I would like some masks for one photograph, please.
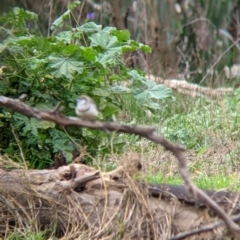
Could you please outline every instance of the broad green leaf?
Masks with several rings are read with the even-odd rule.
[[[147,90],[145,91],[149,91],[150,95],[151,98],[158,99],[162,99],[170,97],[172,95],[172,91],[171,88],[167,87],[166,86],[162,84],[158,84],[153,81],[147,79],[143,79],[145,80],[142,80],[142,83],[147,86]]]
[[[162,84],[160,84],[155,86],[154,86],[150,88],[149,89],[149,93],[150,91],[151,98],[160,99],[164,99],[170,97],[172,95],[172,91],[171,88],[169,88]]]
[[[69,10],[67,10],[67,11],[53,22],[50,28],[53,32],[54,31],[58,28],[61,28],[64,24],[64,20],[69,19],[71,11]]]
[[[69,103],[68,106],[69,108],[74,109],[75,109],[76,105],[77,104]]]
[[[102,26],[100,25],[95,24],[97,23],[92,22],[88,22],[84,24],[78,28],[76,28],[86,33],[90,33],[99,32],[102,28]]]
[[[80,50],[82,57],[86,59],[88,61],[94,61],[98,53],[97,51],[89,47],[84,47],[80,48]]]
[[[12,38],[12,42],[15,42],[15,44],[20,45],[20,46],[28,48],[28,50],[32,49],[32,53],[34,54],[34,51],[41,51],[41,53],[43,52],[47,52],[50,50],[51,50],[52,45],[50,44],[49,40],[43,37],[36,37],[32,35],[30,36],[20,37],[13,39]]]
[[[116,36],[118,40],[118,41],[123,42],[127,42],[130,38],[130,32],[127,30],[116,30],[112,32],[112,35]]]
[[[43,110],[50,111],[54,109],[54,107],[52,103],[39,103],[34,106],[37,108]]]
[[[21,21],[32,20],[37,21],[38,19],[38,15],[32,12],[16,7],[14,9],[13,7],[13,12],[15,16],[14,20],[15,22],[17,21]]]
[[[77,0],[76,0],[72,3],[68,4],[68,7],[67,8],[71,11],[72,11],[79,5],[80,5],[81,2]]]
[[[117,53],[121,52],[121,47],[119,42],[117,38],[118,37],[112,36],[108,33],[103,31],[96,33],[90,37],[91,42],[90,45],[93,46],[99,46],[103,48],[106,51],[113,53]]]
[[[14,125],[15,127],[19,127],[23,125],[29,121],[28,117],[25,116],[20,114],[21,113],[14,113],[13,116],[14,121]]]
[[[124,53],[125,52],[135,51],[139,49],[140,49],[140,44],[137,42],[133,40],[129,40],[128,43],[128,45],[124,45],[122,48]]]
[[[19,46],[15,44],[16,45],[9,45],[9,47],[7,49],[11,55],[20,54],[22,54],[24,52],[23,47]]]
[[[67,137],[65,133],[55,128],[51,129],[50,128],[49,134],[50,132],[51,139],[55,141],[55,140],[60,138],[65,139],[67,138],[65,137]]]
[[[111,53],[107,53],[103,54],[102,53],[98,54],[97,59],[96,57],[96,62],[99,62],[100,63],[105,67],[109,65],[115,64],[116,60],[115,58],[115,54],[114,54],[110,52]]]
[[[72,159],[72,154],[71,154],[73,150],[73,145],[69,144],[69,139],[67,135],[61,131],[58,130],[54,128],[49,129],[49,131],[52,138],[46,139],[46,141],[45,142],[52,145],[53,149],[53,152],[57,153],[60,149],[62,151],[64,155],[67,159],[67,161],[71,161]]]
[[[50,93],[47,93],[41,92],[37,90],[34,92],[35,96],[42,98],[46,100],[46,99],[50,99],[52,97],[48,94]]]
[[[142,104],[148,101],[151,97],[151,95],[149,91],[148,90],[136,89],[132,92],[134,92],[134,98],[136,98],[139,102],[140,103]]]
[[[127,80],[122,76],[121,76],[118,74],[112,74],[109,78],[111,82],[119,81],[123,82],[121,81]]]
[[[139,103],[146,107],[153,109],[159,109],[160,107],[158,103],[152,101],[151,99],[151,95],[149,91],[142,91],[140,88],[139,90],[135,90],[135,91],[134,95],[133,95],[135,99],[137,99]]]
[[[114,115],[118,113],[119,109],[119,108],[112,104],[108,103],[107,106],[105,106],[103,110],[103,114],[104,118],[107,117],[112,117],[112,115]]]
[[[138,47],[137,46],[133,46],[125,45],[126,46],[122,46],[122,52],[125,53],[138,50]]]
[[[25,122],[25,128],[24,126],[23,130],[25,133],[30,132],[35,136],[37,137],[38,135],[38,130],[37,130],[39,126],[39,121],[36,119],[33,118],[31,119],[27,122]]]
[[[62,49],[62,52],[63,56],[67,57],[65,56],[68,56],[69,57],[73,55],[78,52],[80,52],[80,51],[79,47],[73,44],[70,44],[68,45]]]
[[[99,88],[95,88],[92,92],[93,94],[97,96],[106,97],[111,95],[111,88],[106,86],[106,87]]]
[[[17,44],[21,45],[22,46],[30,45],[29,44],[31,41],[31,37],[33,40],[33,36],[21,36],[17,38]]]
[[[131,89],[124,86],[116,85],[117,86],[112,86],[111,88],[113,93],[117,94],[126,93],[130,93],[133,91]]]
[[[10,25],[14,26],[15,30],[14,28],[15,32],[18,29],[27,30],[26,21],[34,21],[34,22],[38,20],[38,18],[37,14],[28,11],[17,7],[15,7],[5,14],[4,13],[1,17],[0,15],[0,23],[6,23],[10,24]],[[2,25],[4,24],[0,24]]]
[[[39,59],[35,57],[32,57],[31,62],[29,64],[30,69],[35,70],[39,69],[41,67],[46,63],[47,63],[46,59]]]
[[[39,124],[38,128],[44,129],[53,128],[57,125],[56,124],[52,122],[46,121],[43,121],[39,122]]]
[[[143,80],[142,78],[142,83],[148,87],[149,88],[150,88],[154,87],[158,84],[156,83],[155,82],[145,78]]]
[[[69,79],[71,79],[75,76],[74,75],[75,72],[82,73],[84,68],[83,67],[83,62],[76,61],[75,58],[69,58],[59,57],[49,56],[49,66],[52,70],[53,69],[55,70],[51,72],[52,75],[57,78],[62,78],[60,77],[64,76]]]
[[[68,145],[67,147],[67,143],[69,142],[69,138],[68,140],[65,136],[65,138],[57,138],[53,140],[55,141],[52,141],[54,152],[59,152],[57,151],[62,150],[64,149],[65,151],[68,150],[72,151],[73,149],[73,147]]]
[[[134,97],[140,101],[141,103],[145,103],[149,99],[164,99],[170,97],[172,94],[172,90],[164,85],[158,85],[151,87],[145,90],[141,89],[135,89],[134,92]]]
[[[108,33],[112,33],[112,32],[117,30],[117,28],[116,27],[112,27],[108,26],[104,28],[103,31]]]
[[[139,46],[142,51],[149,53],[151,53],[152,50],[151,47],[150,47],[147,45],[141,44],[140,42]]]
[[[56,38],[59,42],[63,42],[65,44],[70,44],[72,39],[72,31],[62,31],[55,36]]]
[[[0,94],[3,95],[7,94],[7,93],[9,90],[9,82],[8,81],[4,79],[0,79]]]
[[[127,73],[130,78],[130,80],[135,81],[145,81],[146,78],[140,75],[140,74],[137,70],[133,69],[127,72]]]
[[[137,42],[133,40],[130,40],[129,43],[132,47],[133,46],[139,47],[140,43]]]
[[[67,152],[64,148],[63,151],[63,153],[66,159],[67,163],[71,163],[73,159],[72,150],[73,152],[73,147],[70,148],[72,149],[66,149],[68,150]]]
[[[50,42],[49,38],[47,39],[43,37],[36,37],[34,38],[35,42],[36,43],[33,43],[37,50],[42,52],[46,52],[50,51],[52,46]]]

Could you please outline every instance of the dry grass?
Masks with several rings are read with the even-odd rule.
[[[63,191],[59,188],[47,189],[43,192],[26,181],[25,183],[22,178],[17,179],[17,174],[10,177],[6,183],[9,187],[2,187],[0,195],[0,205],[2,210],[0,213],[0,231],[2,236],[9,237],[13,234],[24,237],[29,230],[33,235],[38,233],[44,229],[43,239],[47,239],[54,235],[66,239],[160,239],[165,239],[171,236],[172,232],[167,226],[171,217],[159,215],[160,219],[153,215],[152,210],[149,209],[148,196],[144,190],[138,187],[127,174],[125,175],[127,186],[122,193],[115,190],[107,190],[104,183],[102,189],[80,193],[69,190]],[[137,162],[133,160],[130,168],[130,176]],[[3,184],[3,178],[0,183]],[[27,172],[24,173],[28,176]]]
[[[215,186],[217,188],[225,188],[225,184],[217,181],[222,177],[227,178],[223,181],[229,181],[228,185],[229,185],[228,189],[238,190],[240,186],[238,184],[240,177],[238,164],[239,160],[239,142],[235,140],[232,140],[226,137],[217,135],[214,133],[208,132],[211,142],[211,143],[201,148],[200,150],[188,149],[186,153],[188,164],[188,168],[190,172],[192,180],[196,183],[205,179],[211,181],[203,187],[211,189]],[[142,166],[142,172],[135,177],[144,180],[148,179],[152,182],[162,183],[161,181],[169,183],[181,182],[178,167],[178,163],[174,156],[170,152],[166,151],[160,146],[150,143],[142,138],[139,144],[141,147],[137,150],[141,160]],[[110,165],[114,168],[123,164],[123,160],[128,163],[129,159],[127,156],[132,152],[136,151],[136,147],[130,146],[125,148],[125,152],[121,155],[113,154],[103,160],[95,160],[98,162],[101,169],[108,169]],[[174,179],[179,179],[178,181],[174,181]]]
[[[8,170],[15,169],[25,169],[25,164],[23,163],[16,162],[12,160],[12,159],[7,156],[9,155],[0,155],[0,169]]]
[[[103,175],[103,178],[98,181],[86,185],[86,189],[78,191],[67,188],[63,189],[61,182],[43,183],[39,185],[37,171],[23,171],[21,174],[19,170],[6,174],[8,181],[4,181],[4,175],[1,175],[1,179],[0,206],[2,210],[0,213],[0,235],[9,239],[17,239],[14,237],[26,237],[26,233],[30,233],[32,237],[41,236],[37,239],[48,239],[56,237],[63,239],[98,239],[102,240],[109,239],[169,239],[177,234],[200,226],[204,224],[211,223],[214,219],[208,215],[206,211],[201,211],[193,206],[182,205],[174,196],[167,199],[150,197],[145,188],[134,181],[136,174],[139,169],[139,158],[137,154],[133,153],[125,153],[122,157],[114,159],[123,166],[119,170]],[[171,155],[167,155],[162,149],[158,148],[154,150],[166,161],[157,161],[153,155],[147,154],[148,159],[143,159],[140,162],[144,165],[145,173],[149,173],[148,168],[157,166],[160,169],[166,167],[164,164],[171,158],[172,163],[171,170],[177,168]],[[221,239],[226,233],[224,228],[218,228],[213,232],[205,233],[191,239]],[[64,179],[64,172],[69,167],[65,167],[56,174],[56,178],[59,174]],[[116,179],[116,175],[120,177],[113,185],[111,179]],[[138,174],[138,178],[143,176]],[[43,177],[43,173],[39,175]]]

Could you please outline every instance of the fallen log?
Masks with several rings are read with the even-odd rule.
[[[173,239],[180,233],[185,233],[212,223],[216,223],[216,215],[201,202],[197,203],[188,193],[183,186],[159,185],[140,183],[132,180],[132,172],[127,171],[128,167],[120,167],[112,172],[104,173],[81,164],[73,164],[52,170],[14,170],[9,172],[0,170],[0,205],[1,209],[0,224],[0,235],[5,236],[17,229],[24,229],[28,228],[35,232],[48,229],[55,229],[55,236],[60,237],[66,236],[75,239],[114,239],[118,238],[127,239]],[[231,215],[239,213],[239,197],[238,193],[206,191],[206,193]],[[225,227],[219,223],[220,226],[197,233],[194,239],[220,239],[228,234]]]

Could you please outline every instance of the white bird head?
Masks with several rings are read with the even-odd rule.
[[[76,108],[75,109],[76,115],[84,119],[92,119],[98,115],[98,111],[97,107],[91,98],[85,95],[81,95],[77,100]]]

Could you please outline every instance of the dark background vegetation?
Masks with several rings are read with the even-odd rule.
[[[152,50],[151,55],[142,55],[138,53],[131,54],[126,60],[128,66],[136,66],[149,73],[167,78],[170,77],[177,77],[178,72],[184,74],[184,77],[193,82],[199,83],[209,71],[208,78],[201,82],[215,87],[227,83],[222,77],[224,66],[230,66],[239,61],[238,50],[238,44],[234,44],[239,39],[239,17],[240,5],[239,1],[235,0],[210,1],[206,0],[195,1],[173,0],[141,0],[137,1],[125,0],[115,0],[103,1],[84,0],[76,11],[77,20],[80,25],[89,17],[95,22],[104,26],[114,26],[120,29],[129,29],[133,39],[151,46]],[[11,7],[18,6],[38,14],[40,19],[39,26],[43,35],[50,35],[49,27],[53,21],[65,11],[69,1],[65,0],[41,0],[37,1],[27,0],[3,0],[1,6],[1,13],[7,10]],[[230,47],[229,51],[224,51]]]

